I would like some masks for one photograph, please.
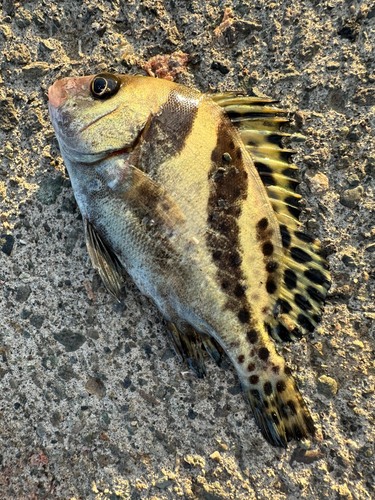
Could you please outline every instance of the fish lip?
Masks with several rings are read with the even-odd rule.
[[[68,94],[65,89],[63,85],[63,80],[57,80],[55,83],[48,88],[48,104],[50,108],[51,106],[55,109],[56,109],[65,101],[68,96]],[[56,93],[60,93],[57,96]]]

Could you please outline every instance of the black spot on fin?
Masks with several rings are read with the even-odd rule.
[[[312,436],[316,433],[313,421],[293,378],[285,368],[284,373],[267,373],[262,375],[258,384],[252,387],[251,382],[245,386],[245,394],[252,408],[257,423],[264,437],[271,445],[286,448],[288,442],[293,439],[298,440]]]
[[[312,332],[321,319],[321,314],[327,292],[330,285],[330,276],[327,270],[327,263],[321,255],[320,242],[311,235],[303,232],[299,228],[292,220],[285,217],[279,217],[283,248],[283,260],[282,264],[284,268],[282,279],[277,289],[273,311],[265,320],[268,330],[275,339],[281,341],[296,340],[302,336]]]
[[[280,130],[281,125],[288,121],[286,117],[287,112],[274,106],[275,102],[269,98],[244,96],[240,93],[231,92],[210,97],[225,110],[240,133],[243,142],[252,159],[265,188],[279,223],[283,247],[274,251],[282,255],[279,267],[283,268],[281,282],[275,282],[276,290],[270,297],[271,313],[264,319],[267,329],[276,340],[294,340],[312,331],[320,319],[325,297],[330,284],[330,277],[327,264],[323,257],[319,241],[301,230],[299,221],[301,196],[296,193],[298,168],[289,162],[293,151],[284,148],[282,140],[290,135]]]

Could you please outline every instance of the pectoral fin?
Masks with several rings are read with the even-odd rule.
[[[118,299],[121,290],[122,282],[122,268],[117,258],[113,253],[106,245],[98,233],[86,218],[85,220],[85,233],[87,249],[93,266],[98,272],[106,288],[114,297]]]
[[[148,223],[159,228],[163,232],[168,232],[178,227],[185,222],[185,217],[175,200],[170,196],[164,188],[153,180],[149,175],[130,163],[131,159],[118,158],[109,161],[105,168],[98,171],[99,175],[103,176],[108,187],[115,196],[121,199],[125,202],[127,207],[131,209],[136,217],[143,223]]]
[[[130,175],[129,173],[128,189],[122,194],[128,205],[132,207],[138,217],[142,219],[146,218],[154,221],[154,223],[168,230],[178,227],[185,222],[185,218],[178,205],[170,195],[160,185],[156,183],[146,174],[133,166],[129,166]]]

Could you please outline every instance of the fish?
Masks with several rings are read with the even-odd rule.
[[[282,146],[286,134],[281,128],[288,120],[287,112],[279,108],[271,98],[249,96],[242,92],[203,93],[171,81],[137,75],[103,73],[58,80],[49,89],[49,113],[83,220],[88,253],[106,288],[117,300],[120,295],[124,273],[128,274],[142,293],[151,298],[159,309],[176,354],[201,378],[206,375],[204,350],[219,367],[228,358],[234,366],[259,428],[267,442],[274,446],[287,447],[287,442],[315,436],[314,422],[289,368],[277,349],[277,343],[296,340],[311,333],[319,322],[330,280],[328,267],[320,242],[303,230],[298,220],[301,195],[296,192],[298,167],[291,163],[292,151]]]

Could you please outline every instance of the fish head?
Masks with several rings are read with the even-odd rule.
[[[143,140],[143,133],[147,130],[152,117],[158,114],[170,91],[176,84],[165,80],[135,75],[116,75],[108,73],[101,73],[97,75],[57,80],[48,90],[50,116],[69,175],[77,201],[83,216],[91,220],[100,216],[95,213],[95,206],[103,206],[102,200],[106,200],[106,204],[116,196],[120,197],[129,190],[132,197],[138,185],[144,186],[145,182],[139,180],[140,173],[136,171],[136,158]],[[149,187],[149,193],[154,188]]]
[[[155,79],[137,76],[121,75],[113,75],[109,73],[73,78],[65,78],[57,81],[50,87],[48,92],[50,117],[65,160],[76,162],[92,163],[107,157],[113,153],[124,152],[129,152],[135,144],[139,135],[145,126],[151,114],[157,110],[159,105],[159,100],[164,92],[155,92],[152,83]]]

